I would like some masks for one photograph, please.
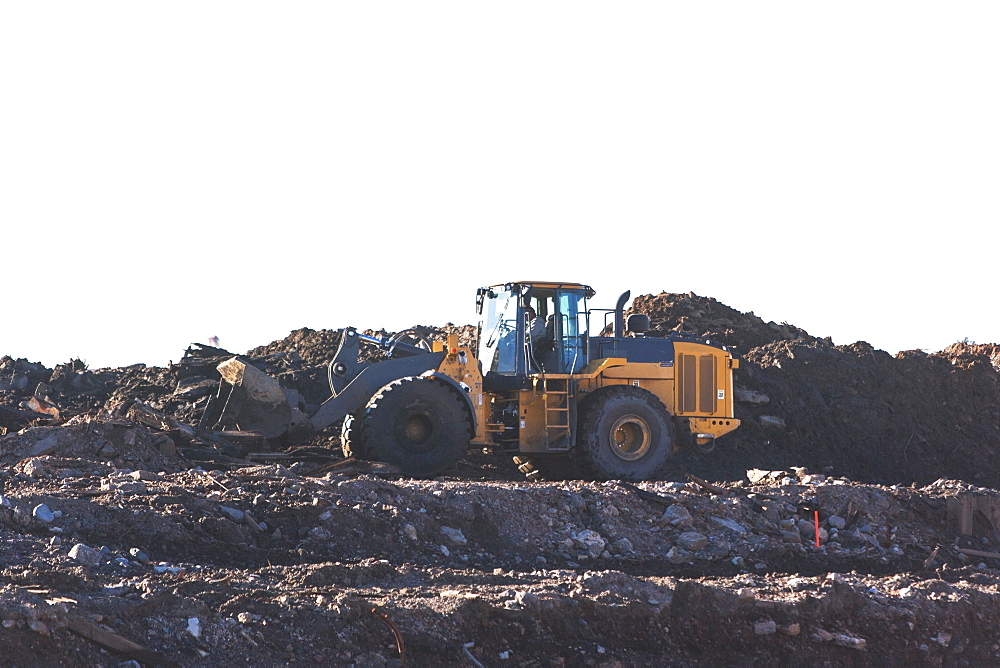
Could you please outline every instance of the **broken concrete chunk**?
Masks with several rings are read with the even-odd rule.
[[[35,619],[27,620],[27,627],[34,632],[47,637],[50,636],[50,630],[48,626],[45,622]]]
[[[123,477],[119,478],[105,478],[101,480],[101,491],[112,491],[124,494],[145,494],[148,490],[147,486],[142,481],[133,479],[129,477]]]
[[[58,420],[60,416],[59,408],[44,397],[35,395],[21,405],[27,409],[37,413],[46,414]]]
[[[746,473],[747,477],[752,484],[772,484],[789,475],[789,471],[773,471],[757,469],[749,469]]]
[[[693,522],[692,516],[687,508],[680,504],[671,504],[665,511],[661,519],[661,524],[673,526],[679,528],[686,528],[692,526]]]
[[[770,400],[766,394],[752,390],[739,388],[734,391],[734,398],[739,402],[760,404],[763,403],[768,403]]]
[[[780,532],[783,542],[793,544],[801,544],[801,536],[798,531],[790,530],[784,530]]]
[[[860,536],[863,541],[869,544],[873,547],[881,549],[882,547],[878,539],[873,535],[869,533],[860,533]]]
[[[666,557],[671,563],[678,564],[686,563],[692,559],[692,555],[687,551],[674,546],[667,553]]]
[[[786,428],[786,424],[784,419],[777,416],[763,415],[759,417],[761,426],[765,427],[781,429]]]
[[[866,640],[860,637],[856,637],[841,633],[832,634],[832,640],[833,644],[857,650],[864,650],[866,645]]]
[[[466,545],[468,542],[463,533],[458,529],[443,526],[441,529],[441,533],[454,545]]]
[[[818,628],[811,636],[813,640],[824,642],[829,642],[834,638],[833,634],[825,630],[826,629]]]
[[[232,520],[236,522],[242,522],[244,519],[244,512],[238,509],[222,505],[219,506],[220,513],[221,512]]]
[[[598,532],[588,529],[573,535],[574,546],[580,549],[585,550],[590,558],[596,558],[600,556],[604,550],[606,545],[606,541]]]
[[[621,537],[613,542],[611,548],[618,554],[630,554],[634,552],[634,544],[626,537]]]
[[[515,602],[520,605],[526,608],[533,608],[539,606],[539,597],[534,593],[527,591],[517,591],[515,594]]]
[[[333,535],[326,529],[322,527],[317,527],[308,531],[308,536],[314,540],[323,541],[329,540]]]
[[[77,543],[71,548],[69,553],[69,557],[86,565],[93,566],[99,565],[103,560],[103,555],[100,551],[81,543]]]
[[[678,538],[677,545],[684,550],[692,552],[700,550],[706,547],[708,543],[708,538],[699,532],[683,532]]]
[[[754,633],[759,636],[764,635],[771,635],[777,633],[777,623],[773,620],[767,620],[765,621],[754,623]]]
[[[19,453],[25,458],[51,454],[74,439],[76,435],[72,432],[59,427],[37,427],[27,430],[23,435],[26,447]]]
[[[937,643],[942,647],[947,648],[950,644],[953,636],[951,634],[943,632],[939,632],[936,636],[931,638],[931,640]]]
[[[173,440],[165,434],[158,434],[154,440],[153,444],[161,454],[168,456],[173,456],[177,454],[176,446]]]
[[[801,626],[797,623],[791,623],[781,629],[782,633],[786,635],[794,637],[799,635],[801,631]]]
[[[8,377],[0,378],[0,391],[15,390],[23,390],[27,388],[30,382],[28,376],[22,373],[15,373]]]
[[[243,511],[243,522],[254,531],[259,533],[266,530],[266,523],[261,523],[248,511]]]
[[[44,523],[49,523],[55,520],[55,516],[46,504],[39,504],[33,508],[32,515],[35,519]]]
[[[743,526],[734,520],[714,515],[709,517],[709,519],[714,522],[738,534],[745,534],[748,530]]]
[[[132,558],[140,562],[145,563],[149,563],[149,557],[140,548],[134,547],[129,549],[129,553]]]

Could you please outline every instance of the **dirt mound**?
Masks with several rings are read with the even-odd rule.
[[[650,336],[661,337],[674,333],[708,339],[725,344],[740,354],[775,341],[796,340],[816,340],[803,330],[786,323],[765,322],[752,312],[745,314],[723,304],[713,298],[703,297],[690,293],[684,294],[662,293],[658,295],[642,295],[635,298],[628,313],[644,313],[649,316],[651,325]]]
[[[703,458],[691,452],[679,457],[678,465],[709,475],[739,478],[746,469],[758,466],[780,468],[795,465],[831,470],[857,479],[888,484],[917,482],[923,485],[943,476],[995,487],[1000,486],[1000,374],[997,345],[957,343],[934,355],[911,350],[894,357],[863,342],[836,346],[828,339],[819,339],[789,324],[766,323],[752,313],[744,314],[709,298],[665,293],[635,298],[632,309],[650,316],[653,334],[681,333],[734,346],[743,359],[735,375],[737,412],[743,426],[720,442],[717,452]]]
[[[263,357],[279,353],[295,353],[307,365],[316,366],[328,363],[335,353],[339,344],[342,330],[315,330],[308,328],[303,328],[293,331],[283,339],[249,350],[246,354],[251,357]]]
[[[955,365],[940,356],[894,358],[861,342],[842,347],[798,341],[774,343],[751,350],[738,374],[740,417],[748,422],[731,444],[755,459],[762,456],[775,464],[786,465],[793,459],[808,466],[827,467],[858,479],[889,483],[916,482],[925,484],[942,476],[963,479],[991,486],[1000,484],[1000,377],[990,365],[967,368]]]
[[[1000,371],[1000,345],[994,343],[988,344],[977,344],[966,342],[958,342],[953,344],[936,354],[947,359],[953,364],[966,368],[973,368],[977,366],[986,365],[992,366],[995,370]]]
[[[308,327],[292,331],[286,338],[250,350],[246,354],[251,357],[263,357],[277,353],[294,353],[308,366],[326,365],[335,354],[339,345],[342,330],[313,330]],[[442,327],[416,325],[408,329],[430,341],[445,341],[448,335],[457,334],[460,345],[472,348],[477,335],[477,327],[470,325],[459,326],[449,323]],[[384,330],[362,330],[363,334],[382,339],[388,338],[397,333]]]

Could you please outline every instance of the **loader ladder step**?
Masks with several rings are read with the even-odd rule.
[[[551,378],[545,377],[542,381],[542,388],[545,399],[544,403],[545,435],[546,446],[554,449],[567,450],[572,446],[571,407],[571,387],[569,378]]]

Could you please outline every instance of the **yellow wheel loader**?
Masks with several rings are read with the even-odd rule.
[[[431,343],[412,329],[382,340],[347,327],[327,371],[331,397],[311,412],[296,392],[288,390],[237,356],[220,364],[220,391],[210,404],[203,424],[257,431],[267,437],[293,441],[340,423],[343,454],[393,464],[413,477],[433,477],[451,467],[472,444],[510,453],[528,478],[571,477],[638,481],[657,477],[672,452],[693,444],[709,450],[717,439],[740,425],[733,412],[733,372],[739,362],[724,345],[677,335],[661,338],[648,337],[649,318],[641,314],[623,315],[629,292],[620,297],[614,309],[590,309],[591,287],[576,283],[522,281],[479,288],[475,305],[481,318],[475,351],[460,346],[456,335]],[[362,355],[362,346],[376,346],[388,358],[373,362]]]

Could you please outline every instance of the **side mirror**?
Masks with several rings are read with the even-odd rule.
[[[533,286],[526,286],[522,288],[520,299],[520,305],[523,309],[530,305],[530,301],[533,290]]]

